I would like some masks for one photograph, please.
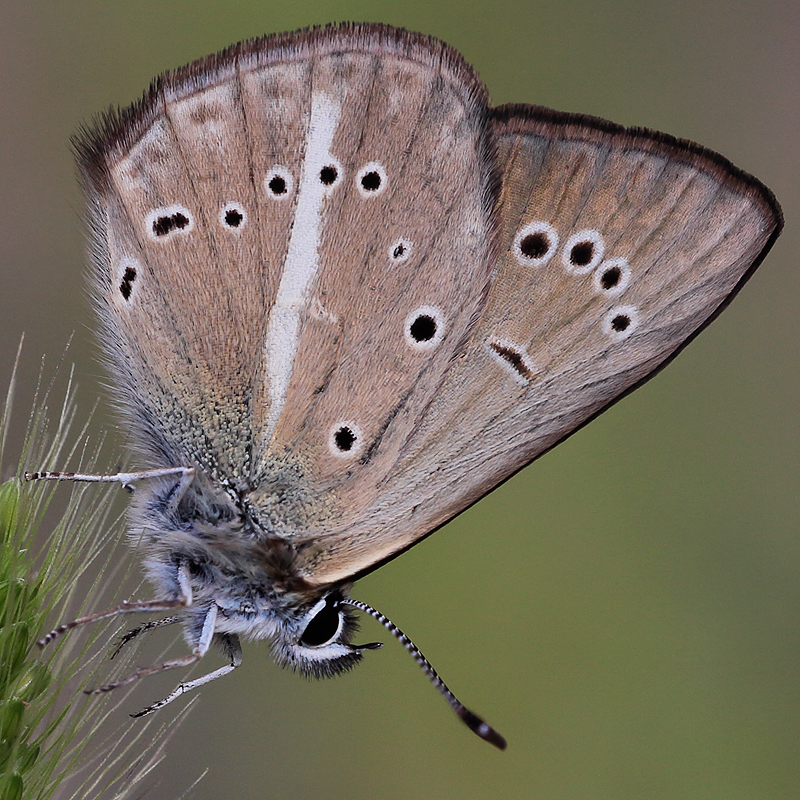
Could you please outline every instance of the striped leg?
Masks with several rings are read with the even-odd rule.
[[[213,638],[217,618],[218,606],[213,602],[205,617],[200,637],[191,654],[179,658],[140,668],[124,678],[104,685],[95,689],[84,690],[84,694],[95,695],[111,691],[134,682],[144,677],[171,669],[188,666],[200,660],[207,652]]]
[[[124,602],[114,608],[84,616],[56,627],[36,643],[40,649],[68,631],[85,624],[92,623],[121,614],[136,613],[156,613],[190,606],[192,602],[192,593],[188,569],[185,565],[181,565],[178,570],[178,581],[181,592],[180,596],[174,599],[166,600],[156,600],[133,602]]]
[[[230,673],[242,664],[242,652],[238,637],[231,635],[225,635],[221,637],[221,642],[231,660],[231,663],[189,682],[179,684],[174,691],[161,700],[132,715],[135,718],[141,717],[159,710],[183,694]]]
[[[160,619],[148,621],[128,631],[120,637],[116,647],[110,656],[110,660],[113,660],[121,651],[126,644],[136,638],[141,634],[157,628],[170,625],[180,621],[181,618],[178,614]]]
[[[88,482],[101,482],[105,483],[116,482],[120,483],[122,487],[132,492],[134,481],[164,477],[171,475],[181,475],[180,481],[170,501],[170,508],[175,510],[190,487],[196,473],[195,467],[171,467],[135,472],[124,472],[108,475],[103,475],[84,473],[39,471],[41,472],[25,473],[25,481],[46,480]]]

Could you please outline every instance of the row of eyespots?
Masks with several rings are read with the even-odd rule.
[[[369,162],[358,171],[355,178],[356,187],[361,195],[366,198],[375,197],[384,191],[388,183],[387,173],[382,165],[378,162]],[[270,169],[264,181],[264,185],[267,196],[277,200],[282,200],[291,195],[294,187],[294,179],[290,171],[283,166],[277,165]],[[341,183],[343,172],[342,165],[332,159],[331,162],[320,169],[319,180],[328,191]]]
[[[525,266],[544,267],[558,251],[560,238],[554,227],[545,221],[537,221],[526,225],[517,233],[514,242],[514,250],[517,261]],[[605,247],[601,234],[595,229],[585,229],[570,236],[561,252],[561,263],[568,272],[575,275],[585,274],[595,269],[603,259]]]
[[[417,308],[407,315],[404,324],[404,337],[408,346],[417,351],[423,352],[435,349],[443,340],[446,329],[446,322],[442,311],[434,306],[426,305]],[[330,431],[328,438],[328,450],[335,456],[348,459],[358,454],[362,448],[363,440],[361,429],[354,421],[344,421],[335,424]]]
[[[567,241],[561,253],[561,262],[568,273],[575,275],[582,275],[595,270],[594,285],[598,292],[611,296],[621,293],[629,283],[631,272],[626,259],[618,258],[603,260],[605,253],[605,247],[601,234],[592,228],[574,233]],[[558,249],[559,237],[553,226],[546,222],[539,221],[528,224],[521,229],[515,238],[514,247],[517,261],[525,266],[541,267],[549,262]]]
[[[368,198],[379,195],[385,189],[388,182],[386,171],[379,162],[370,162],[360,169],[356,175],[355,182],[359,192],[363,197]],[[264,185],[267,196],[273,199],[282,200],[290,196],[294,187],[294,179],[290,171],[283,166],[277,165],[270,169],[264,181]],[[333,160],[319,170],[319,180],[328,191],[338,185],[342,181],[343,170],[339,162]]]
[[[617,257],[604,260],[605,246],[602,236],[597,230],[587,229],[578,232],[569,237],[561,251],[561,264],[570,275],[582,275],[594,271],[593,286],[598,293],[611,297],[619,295],[627,288],[631,279],[631,270],[626,258]],[[554,227],[545,221],[535,221],[524,226],[514,239],[514,252],[517,261],[525,266],[542,267],[550,261],[558,250],[560,238]],[[607,314],[602,323],[602,331],[615,340],[622,340],[631,334],[638,323],[638,314],[633,306],[620,306]]]
[[[194,217],[188,209],[179,205],[174,205],[153,210],[146,218],[146,228],[150,237],[155,240],[164,239],[173,234],[190,232],[194,227]],[[247,212],[241,204],[234,202],[228,202],[223,205],[219,214],[219,221],[222,226],[231,230],[239,230],[244,226],[247,220]]]
[[[178,204],[153,210],[147,217],[146,224],[149,235],[156,240],[178,232],[188,233],[194,226],[193,215],[185,208]],[[370,162],[359,170],[356,176],[356,185],[361,196],[367,198],[376,196],[383,192],[388,182],[385,170],[379,162]],[[294,188],[294,178],[286,168],[276,165],[270,169],[264,180],[264,188],[268,197],[277,200],[283,200],[290,196]],[[220,224],[230,229],[239,229],[246,223],[247,215],[243,207],[239,203],[229,202],[224,205],[220,214]],[[339,184],[342,178],[342,169],[339,163],[333,160],[319,170],[319,179],[327,192]]]

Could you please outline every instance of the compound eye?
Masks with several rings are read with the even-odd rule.
[[[337,599],[329,595],[324,604],[311,619],[307,625],[300,639],[301,644],[308,647],[321,647],[331,643],[339,634],[343,626],[343,615],[339,608]]]

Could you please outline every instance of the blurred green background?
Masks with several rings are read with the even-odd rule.
[[[463,701],[485,715],[510,741],[502,754],[464,730],[402,649],[391,642],[349,676],[313,685],[272,665],[266,644],[246,644],[244,668],[203,690],[199,705],[169,745],[167,761],[152,775],[153,798],[177,798],[208,765],[193,798],[477,798],[758,800],[800,797],[800,589],[798,372],[800,156],[800,8],[795,2],[590,0],[465,2],[207,2],[55,2],[7,0],[0,7],[0,227],[0,378],[6,386],[20,332],[27,332],[17,421],[22,428],[42,353],[54,364],[72,331],[82,411],[87,414],[105,379],[97,363],[83,278],[81,207],[67,137],[106,105],[133,102],[155,74],[251,36],[337,20],[382,21],[437,35],[458,48],[483,76],[494,102],[532,102],[668,131],[714,148],[767,183],[783,203],[788,227],[769,257],[729,310],[657,378],[422,544],[359,584],[354,595],[380,608],[412,636]],[[142,706],[172,688],[175,676],[161,676],[138,688]],[[365,639],[381,638],[381,631],[365,620]],[[97,423],[113,428],[113,417],[102,407]]]

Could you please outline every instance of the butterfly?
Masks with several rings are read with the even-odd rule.
[[[180,622],[191,652],[95,690],[104,692],[152,673],[195,663],[216,643],[230,663],[188,683],[140,713],[148,713],[242,664],[241,638],[268,639],[277,662],[318,678],[348,670],[379,643],[355,644],[356,609],[374,617],[405,646],[471,730],[502,749],[504,737],[457,700],[409,638],[379,612],[349,595],[354,582],[417,543],[653,375],[719,313],[762,261],[783,227],[780,207],[767,187],[714,152],[664,134],[529,105],[490,106],[485,86],[457,52],[437,39],[382,25],[340,25],[254,39],[165,75],[131,108],[109,112],[79,134],[75,146],[88,202],[93,290],[106,362],[141,471],[104,476],[36,472],[31,477],[137,483],[128,526],[157,595],[59,626],[42,643],[78,624],[119,613],[170,612],[131,631],[122,642],[155,627]]]

